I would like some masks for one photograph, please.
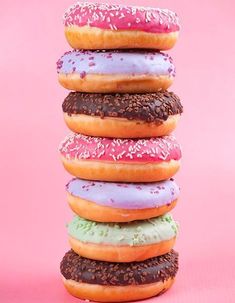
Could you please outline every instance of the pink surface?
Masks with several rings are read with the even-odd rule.
[[[65,227],[65,223],[72,215],[66,204],[64,186],[69,179],[59,161],[57,146],[67,132],[62,117],[61,104],[67,92],[57,84],[55,60],[68,48],[63,35],[63,28],[61,16],[72,0],[56,1],[22,0],[22,1],[1,1],[0,20],[1,109],[0,114],[1,150],[1,202],[0,302],[7,303],[49,303],[80,302],[66,294],[60,280],[59,262],[68,247]],[[177,77],[172,89],[181,96],[185,109],[176,137],[183,146],[183,168],[176,178],[182,189],[180,202],[174,211],[175,217],[180,221],[181,231],[176,247],[180,254],[180,269],[176,284],[168,293],[146,302],[198,303],[211,302],[234,302],[235,292],[234,282],[235,278],[235,244],[234,240],[235,228],[234,218],[235,208],[235,165],[234,156],[235,152],[234,131],[235,91],[234,55],[235,51],[234,33],[235,21],[234,16],[235,4],[233,0],[214,0],[200,1],[173,0],[159,1],[132,1],[133,4],[157,5],[177,11],[182,21],[182,29],[180,41],[171,53],[177,67]]]

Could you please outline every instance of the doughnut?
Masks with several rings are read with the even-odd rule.
[[[84,258],[77,254],[72,249],[66,253],[61,262],[60,269],[64,285],[68,292],[72,295],[81,299],[102,302],[123,302],[139,300],[149,298],[163,293],[170,288],[174,281],[178,270],[178,253],[173,250],[163,256],[152,258],[143,262],[135,263],[115,263],[100,261],[96,261]]]
[[[170,57],[166,54],[154,51],[132,50],[86,51],[88,50],[75,50],[65,53],[57,62],[57,67],[58,79],[61,85],[67,89],[81,92],[96,93],[139,93],[154,92],[166,89],[172,84],[175,76],[175,68]]]
[[[68,202],[72,210],[79,216],[89,220],[101,222],[127,222],[152,218],[162,215],[175,207],[180,192],[179,188],[173,179],[155,183],[134,183],[116,183],[91,181],[78,179],[72,179],[66,186]]]
[[[163,136],[168,135],[176,128],[180,115],[183,110],[180,100],[174,93],[166,91],[142,94],[94,94],[74,92],[70,92],[64,101],[62,107],[66,124],[74,132],[81,133],[90,136],[122,138],[142,138]]]
[[[115,49],[138,48],[166,50],[171,49],[175,44],[178,38],[180,27],[178,17],[175,13],[167,9],[143,7],[92,3],[84,2],[79,2],[69,8],[64,15],[65,35],[71,47],[77,49]]]
[[[90,259],[112,262],[128,262],[141,261],[167,253],[173,248],[177,234],[178,226],[169,213],[168,213],[158,217],[146,220],[129,222],[130,223],[104,223],[87,220],[75,215],[71,222],[67,224],[67,228],[69,237],[69,242],[71,247],[77,254]]]
[[[61,143],[59,149],[63,165],[68,172],[74,176],[83,179],[103,181],[124,182],[154,182],[169,179],[177,172],[180,166],[181,151],[180,146],[173,136],[169,136],[146,139],[114,139],[98,137],[91,137],[80,134],[71,133]]]

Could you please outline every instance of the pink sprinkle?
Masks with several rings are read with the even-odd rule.
[[[91,67],[97,65],[93,62],[90,62],[89,65]]]
[[[80,73],[80,78],[82,79],[86,77],[86,72],[84,71]]]

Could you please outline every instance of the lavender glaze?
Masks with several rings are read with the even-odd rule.
[[[175,77],[175,69],[170,56],[164,53],[151,51],[131,51],[127,50],[117,51],[96,51],[74,50],[64,54],[57,62],[57,72],[60,74],[69,74],[73,73],[78,74],[83,78],[88,74],[110,74],[147,75],[153,75],[157,76],[166,75],[171,77]]]
[[[66,186],[67,192],[75,196],[103,206],[125,209],[142,209],[160,207],[169,204],[178,198],[180,190],[178,186],[173,179],[159,182],[142,184],[138,183],[115,183],[83,180],[76,178],[70,181]]]

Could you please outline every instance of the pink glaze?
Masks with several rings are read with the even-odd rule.
[[[87,160],[92,160],[124,162],[158,162],[174,160],[179,160],[181,157],[181,151],[180,146],[173,136],[168,136],[156,138],[135,140],[131,139],[115,139],[85,136],[80,134],[74,134],[72,133],[66,137],[64,141],[61,144],[59,149],[62,156],[68,159]]]
[[[119,30],[138,30],[153,33],[167,33],[179,31],[180,27],[177,15],[173,12],[167,9],[162,9],[156,8],[128,6],[92,3],[84,2],[78,2],[67,10],[64,16],[64,22],[65,26],[70,26],[75,25],[80,27],[88,25],[88,26],[95,27],[102,29]]]

